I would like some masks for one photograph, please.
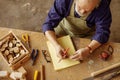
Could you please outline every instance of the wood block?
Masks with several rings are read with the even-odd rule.
[[[0,71],[0,78],[3,77],[8,77],[9,73],[8,71]]]
[[[24,68],[25,67],[21,67],[17,69],[17,71],[23,73],[24,76],[25,74],[26,76],[27,72]]]
[[[10,78],[15,80],[18,79],[22,79],[23,77],[23,76],[22,72],[13,72],[10,74]]]

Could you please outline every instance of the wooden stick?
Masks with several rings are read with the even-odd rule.
[[[40,72],[41,76],[40,77],[41,79],[39,80],[44,80],[44,66],[42,65],[40,66],[41,70],[41,74]]]
[[[115,63],[117,64],[113,64],[113,65],[102,69],[94,72],[90,74],[92,75],[91,76],[95,77],[96,76],[107,71],[120,66],[120,63]]]

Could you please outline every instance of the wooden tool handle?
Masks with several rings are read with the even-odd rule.
[[[120,63],[117,63],[113,65],[102,69],[94,72],[90,74],[92,75],[90,76],[94,76],[93,77],[105,72],[112,69],[117,67],[120,66]]]

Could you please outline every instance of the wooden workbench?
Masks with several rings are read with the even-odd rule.
[[[110,43],[108,43],[104,45],[99,48],[87,59],[82,63],[78,65],[62,70],[58,71],[55,71],[53,67],[52,63],[47,63],[44,58],[41,52],[40,52],[38,57],[34,66],[32,66],[32,61],[31,59],[24,64],[24,68],[26,69],[27,73],[27,80],[33,80],[33,75],[35,70],[39,70],[40,72],[40,66],[41,64],[45,66],[45,80],[82,80],[82,79],[87,77],[90,76],[90,73],[106,67],[114,64],[118,62],[120,62],[120,43],[114,43],[110,42]],[[46,43],[46,39],[47,40],[44,35],[43,33],[37,32],[27,31],[14,29],[4,28],[0,28],[0,37],[4,36],[6,34],[11,30],[15,33],[18,38],[21,39],[21,34],[28,33],[30,37],[30,40],[32,48],[41,50],[45,50],[49,51],[48,50]],[[113,46],[114,50],[113,56],[107,61],[104,61],[100,59],[98,55],[102,52],[101,51],[105,50],[107,45],[110,44]],[[78,43],[76,44],[77,48],[81,48],[86,46],[90,41],[89,39],[77,38],[79,39],[74,39],[75,43]],[[6,70],[11,71],[9,67],[7,65],[2,59],[1,57],[0,59],[0,70]],[[115,80],[119,80],[120,77],[116,77],[118,78],[114,78]],[[89,63],[92,59],[93,63],[91,64]]]

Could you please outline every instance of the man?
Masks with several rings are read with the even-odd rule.
[[[110,31],[109,29],[112,21],[111,16],[110,7],[109,9],[110,0],[55,0],[54,4],[50,11],[49,12],[46,20],[44,24],[43,25],[43,31],[48,39],[54,45],[56,50],[56,54],[59,58],[63,58],[64,57],[60,55],[63,54],[64,49],[60,45],[57,41],[56,39],[56,35],[59,36],[68,34],[71,36],[82,37],[86,37],[92,35],[92,38],[91,42],[84,48],[82,48],[78,50],[73,54],[75,55],[70,56],[71,59],[76,60],[82,60],[86,57],[102,44],[106,43],[108,41],[110,33]],[[95,28],[95,32],[93,36],[92,33],[93,35],[94,30]]]

